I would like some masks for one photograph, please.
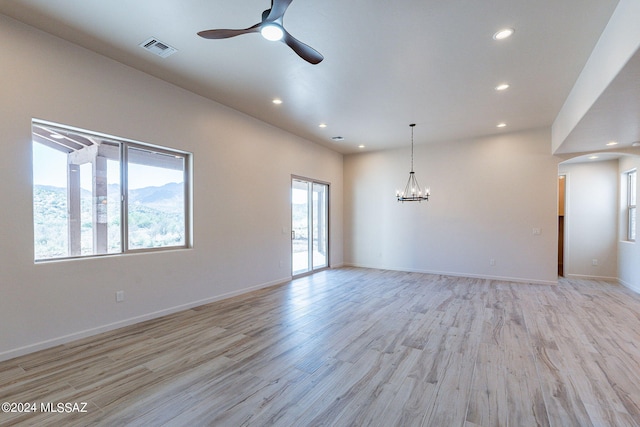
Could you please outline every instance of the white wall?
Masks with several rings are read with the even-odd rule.
[[[567,176],[566,180],[565,247],[564,273],[566,277],[581,277],[611,279],[617,278],[618,262],[618,184],[619,180],[618,167],[618,160],[609,161],[561,164],[558,172]],[[598,265],[592,265],[595,258]]]
[[[314,178],[331,183],[331,265],[343,264],[342,200],[343,156],[123,65],[23,25],[0,15],[0,148],[0,192],[2,199],[0,218],[0,360],[80,337],[290,278],[290,174]],[[31,146],[32,117],[194,153],[194,248],[189,250],[33,264]],[[115,304],[115,290],[125,290],[125,302]]]
[[[432,196],[429,202],[398,203],[394,193],[406,183],[410,166],[410,146],[404,149],[345,156],[345,234],[350,238],[345,240],[345,262],[352,265],[390,269],[418,271],[550,283],[557,283],[557,159],[549,154],[551,139],[549,128],[463,141],[455,141],[434,145],[417,145],[415,151],[415,171],[420,183],[431,187]],[[541,228],[541,234],[534,237],[532,228]],[[490,265],[490,259],[495,259],[495,265]]]
[[[640,239],[636,239],[636,242],[630,242],[626,241],[626,195],[621,193],[620,200],[620,205],[618,251],[618,280],[624,285],[640,293]],[[625,156],[619,160],[619,173],[621,176],[625,173],[633,169],[640,171],[640,156]],[[640,199],[640,185],[637,186],[637,199]]]

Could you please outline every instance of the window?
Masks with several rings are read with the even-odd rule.
[[[636,212],[637,188],[636,184],[637,178],[637,171],[634,170],[627,173],[627,216],[628,220],[627,235],[627,240],[632,241],[636,241]]]
[[[189,154],[173,150],[33,121],[32,127],[33,167],[34,245],[35,261],[123,253],[133,251],[189,247]]]

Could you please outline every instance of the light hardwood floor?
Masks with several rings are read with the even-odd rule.
[[[0,413],[0,424],[50,425],[321,426],[640,426],[640,296],[618,285],[586,280],[561,280],[558,286],[538,285],[366,269],[345,268],[325,271],[295,281],[193,309],[0,363],[0,402],[87,402],[87,413],[66,414],[46,413]]]

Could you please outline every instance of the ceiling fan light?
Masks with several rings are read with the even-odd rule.
[[[266,25],[262,27],[260,31],[262,36],[266,39],[270,41],[278,41],[282,39],[284,35],[283,29],[279,26],[275,24],[269,24],[271,25]]]

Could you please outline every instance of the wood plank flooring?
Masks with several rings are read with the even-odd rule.
[[[595,281],[562,279],[558,286],[538,285],[368,269],[344,268],[324,271],[295,281],[160,318],[0,363],[0,402],[34,402],[39,406],[36,413],[0,413],[0,425],[280,426],[640,426],[640,296],[618,285]],[[48,402],[87,402],[86,413],[42,413],[39,405]]]

